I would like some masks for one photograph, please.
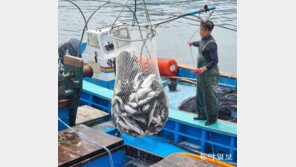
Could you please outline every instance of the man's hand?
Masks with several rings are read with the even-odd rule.
[[[190,45],[188,46],[191,46],[193,45],[193,41],[189,40],[188,41],[187,43]]]
[[[204,71],[208,70],[207,69],[205,65],[204,67],[195,69],[193,72],[193,73],[198,75],[199,77]]]
[[[208,67],[204,66],[201,68],[203,73],[205,71],[208,69],[206,68]]]
[[[199,77],[201,75],[202,71],[202,69],[200,68],[198,68],[194,70],[193,73],[198,75]]]

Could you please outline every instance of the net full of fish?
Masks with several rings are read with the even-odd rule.
[[[111,113],[111,117],[116,127],[121,133],[129,135],[138,137],[155,134],[159,132],[165,124],[168,118],[168,109],[167,98],[163,88],[158,79],[159,75],[152,73],[146,73],[141,70],[135,56],[134,57],[130,56],[130,53],[123,51],[116,59],[121,59],[121,63],[125,65],[126,69],[120,72],[119,70],[117,73],[116,80],[112,102]]]

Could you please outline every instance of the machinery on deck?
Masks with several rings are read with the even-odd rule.
[[[63,66],[61,62],[59,66],[58,77],[58,101],[59,117],[70,126],[74,126],[75,124],[76,117],[79,100],[82,92],[82,85],[83,77],[87,76],[90,77],[92,76],[92,70],[89,66],[85,65],[84,64],[82,58],[75,57],[68,54],[66,54],[63,58]],[[59,130],[61,130],[65,128],[62,124],[59,123]]]

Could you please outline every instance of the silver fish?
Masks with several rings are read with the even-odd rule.
[[[138,89],[140,84],[141,84],[141,80],[143,80],[141,78],[143,74],[142,73],[138,73],[135,77],[133,86],[134,90],[137,90]]]
[[[114,96],[112,100],[112,104],[115,104],[117,100],[120,104],[123,104],[123,102],[121,98],[117,96]]]
[[[134,125],[133,125],[128,121],[124,118],[123,119],[125,122],[128,127],[129,125],[129,128],[133,130],[139,134],[140,135],[144,135],[144,131],[142,130],[138,127]]]
[[[136,118],[136,120],[140,122],[145,124],[146,123],[146,119],[144,118]]]
[[[137,110],[135,110],[131,107],[127,105],[125,105],[124,104],[123,109],[130,114],[133,114],[137,112]]]
[[[142,106],[148,103],[152,100],[154,99],[154,97],[150,97],[139,101],[138,104],[138,106]]]
[[[149,83],[153,83],[151,82],[155,79],[156,75],[154,74],[150,74],[144,81],[141,86],[142,87],[147,87]]]
[[[158,94],[156,92],[152,91],[148,93],[147,96],[148,97],[154,97]]]
[[[137,108],[138,104],[137,106],[137,103],[133,102],[129,102],[128,105],[129,105],[133,108]]]
[[[148,104],[144,106],[143,109],[144,110],[148,110],[150,108],[150,104]]]
[[[129,100],[130,102],[135,100],[136,98],[136,94],[138,93],[135,92],[131,94],[129,98]]]
[[[136,101],[142,100],[146,95],[147,97],[147,94],[152,90],[148,88],[146,88],[145,87],[140,89],[137,91],[136,97]]]
[[[119,125],[127,130],[131,130],[129,129],[131,128],[122,121],[119,121],[117,122],[118,124]]]
[[[158,125],[160,125],[161,121],[161,116],[159,114],[157,118],[155,118],[154,116],[153,121],[156,121],[154,122]]]
[[[149,120],[147,125],[148,125],[149,128],[152,121],[154,112],[156,107],[156,103],[154,103],[154,104],[151,111],[149,115]]]

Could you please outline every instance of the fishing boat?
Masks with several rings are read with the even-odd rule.
[[[61,76],[65,81],[61,88],[64,93],[59,100],[59,166],[177,166],[233,166],[237,161],[237,124],[232,118],[235,117],[237,111],[231,111],[231,118],[224,120],[219,119],[215,124],[209,126],[205,126],[205,121],[192,119],[196,115],[190,112],[182,110],[182,106],[187,101],[189,97],[194,97],[196,90],[196,81],[197,75],[193,73],[194,67],[188,65],[180,64],[171,59],[158,59],[158,65],[162,78],[162,83],[168,99],[169,107],[169,116],[168,120],[163,128],[158,134],[141,137],[136,137],[120,134],[116,129],[111,120],[111,101],[113,97],[113,92],[116,73],[115,55],[113,42],[108,33],[111,27],[103,27],[93,30],[87,30],[87,41],[83,42],[79,48],[83,58],[79,58],[68,55],[63,58],[64,68],[64,77]],[[237,75],[221,72],[218,87],[220,93],[227,93],[228,97],[233,96],[237,96],[233,93],[237,88]],[[130,36],[128,27],[116,30],[127,38]],[[128,42],[121,45],[128,50],[134,50],[133,46]],[[90,74],[83,78],[84,67],[87,67]],[[76,80],[70,79],[69,75],[75,76]]]

